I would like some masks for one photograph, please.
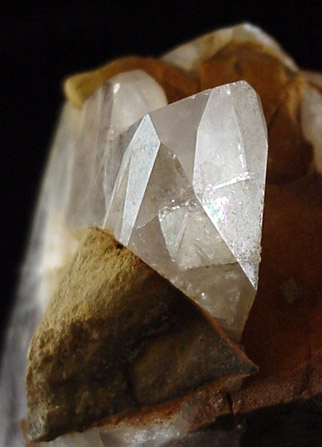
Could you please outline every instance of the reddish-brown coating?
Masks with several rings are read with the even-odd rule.
[[[263,248],[259,289],[244,332],[243,339],[247,354],[259,367],[259,373],[246,381],[241,390],[233,395],[233,407],[235,412],[245,413],[259,408],[291,401],[302,398],[308,398],[322,392],[322,274],[322,239],[321,235],[322,221],[322,180],[318,174],[313,174],[288,185],[280,186],[267,185],[263,238]],[[284,286],[291,281],[296,285],[296,293],[288,295]]]

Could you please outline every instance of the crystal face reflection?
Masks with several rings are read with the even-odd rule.
[[[206,91],[150,113],[120,136],[111,150],[113,154],[124,154],[118,158],[117,176],[111,194],[106,196],[107,212],[104,225],[121,242],[126,245],[137,255],[218,319],[231,334],[239,338],[247,318],[257,288],[267,151],[267,137],[260,102],[254,90],[244,81]]]

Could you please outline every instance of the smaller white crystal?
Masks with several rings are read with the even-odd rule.
[[[100,431],[97,429],[89,429],[83,432],[75,432],[59,437],[52,441],[46,443],[46,447],[104,447],[105,445],[102,440],[100,435]],[[113,445],[118,446],[118,443]]]
[[[44,178],[44,182],[39,201],[31,241],[30,255],[33,259],[27,259],[26,263],[32,270],[31,275],[35,277],[37,288],[34,292],[34,297],[39,303],[43,312],[46,308],[49,301],[60,280],[62,272],[76,250],[78,243],[78,237],[71,229],[66,226],[65,217],[71,187],[75,145],[75,139],[79,131],[80,125],[81,112],[67,102],[63,108]]]
[[[142,70],[134,70],[125,73],[121,73],[109,79],[109,84],[112,85],[113,93],[113,101],[110,128],[110,133],[114,133],[115,136],[125,131],[135,122],[144,115],[149,112],[166,105],[167,99],[164,91],[160,85],[150,76]]]

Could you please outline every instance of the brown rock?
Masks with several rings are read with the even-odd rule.
[[[142,406],[151,406],[181,396],[191,390],[211,382],[215,385],[219,381],[222,385],[217,392],[226,387],[231,377],[234,383],[257,369],[254,365],[238,347],[233,344],[214,321],[205,316],[181,293],[106,233],[97,229],[90,229],[77,252],[32,340],[29,355],[30,362],[27,375],[28,426],[31,437],[37,440],[49,440],[67,431],[78,429],[104,417]]]
[[[218,332],[218,326],[214,326],[212,319],[208,321],[199,312],[194,305],[188,305],[184,300],[177,308],[176,324],[150,342],[140,353],[133,362],[130,368],[130,374],[133,392],[137,402],[144,406],[151,406],[186,393],[197,386],[211,382],[216,378],[228,377],[234,374],[242,374],[247,375],[250,371],[250,364],[245,362],[246,358],[239,352],[234,349],[232,344]]]
[[[169,103],[174,102],[197,92],[199,87],[197,80],[189,75],[167,63],[166,62],[149,57],[127,56],[122,58],[117,59],[100,68],[71,76],[65,80],[64,85],[65,97],[78,107],[81,107],[84,101],[90,96],[106,81],[110,78],[120,73],[137,69],[141,69],[154,78],[164,89]]]
[[[252,43],[240,43],[232,42],[217,53],[211,58],[203,62],[200,68],[200,84],[201,90],[240,80],[246,80],[258,93],[262,101],[265,117],[268,124],[269,124],[274,113],[280,102],[280,94],[285,85],[296,75],[292,72],[275,57],[266,51],[262,46]]]
[[[300,117],[301,109],[301,104],[306,84],[306,80],[299,76],[292,79],[281,91],[279,100],[279,104],[271,120],[268,131],[269,139],[267,178],[269,182],[276,183],[288,182],[300,177],[308,173],[310,169],[312,161],[312,148],[310,144],[306,142],[302,134]]]

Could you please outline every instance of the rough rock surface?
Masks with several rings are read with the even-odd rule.
[[[29,354],[30,362],[27,375],[28,417],[29,432],[33,438],[48,440],[68,430],[77,429],[101,418],[141,406],[152,406],[182,395],[190,390],[223,377],[236,376],[244,377],[257,369],[238,347],[232,343],[215,322],[202,314],[186,297],[107,234],[97,229],[90,229],[76,253],[33,338]]]

